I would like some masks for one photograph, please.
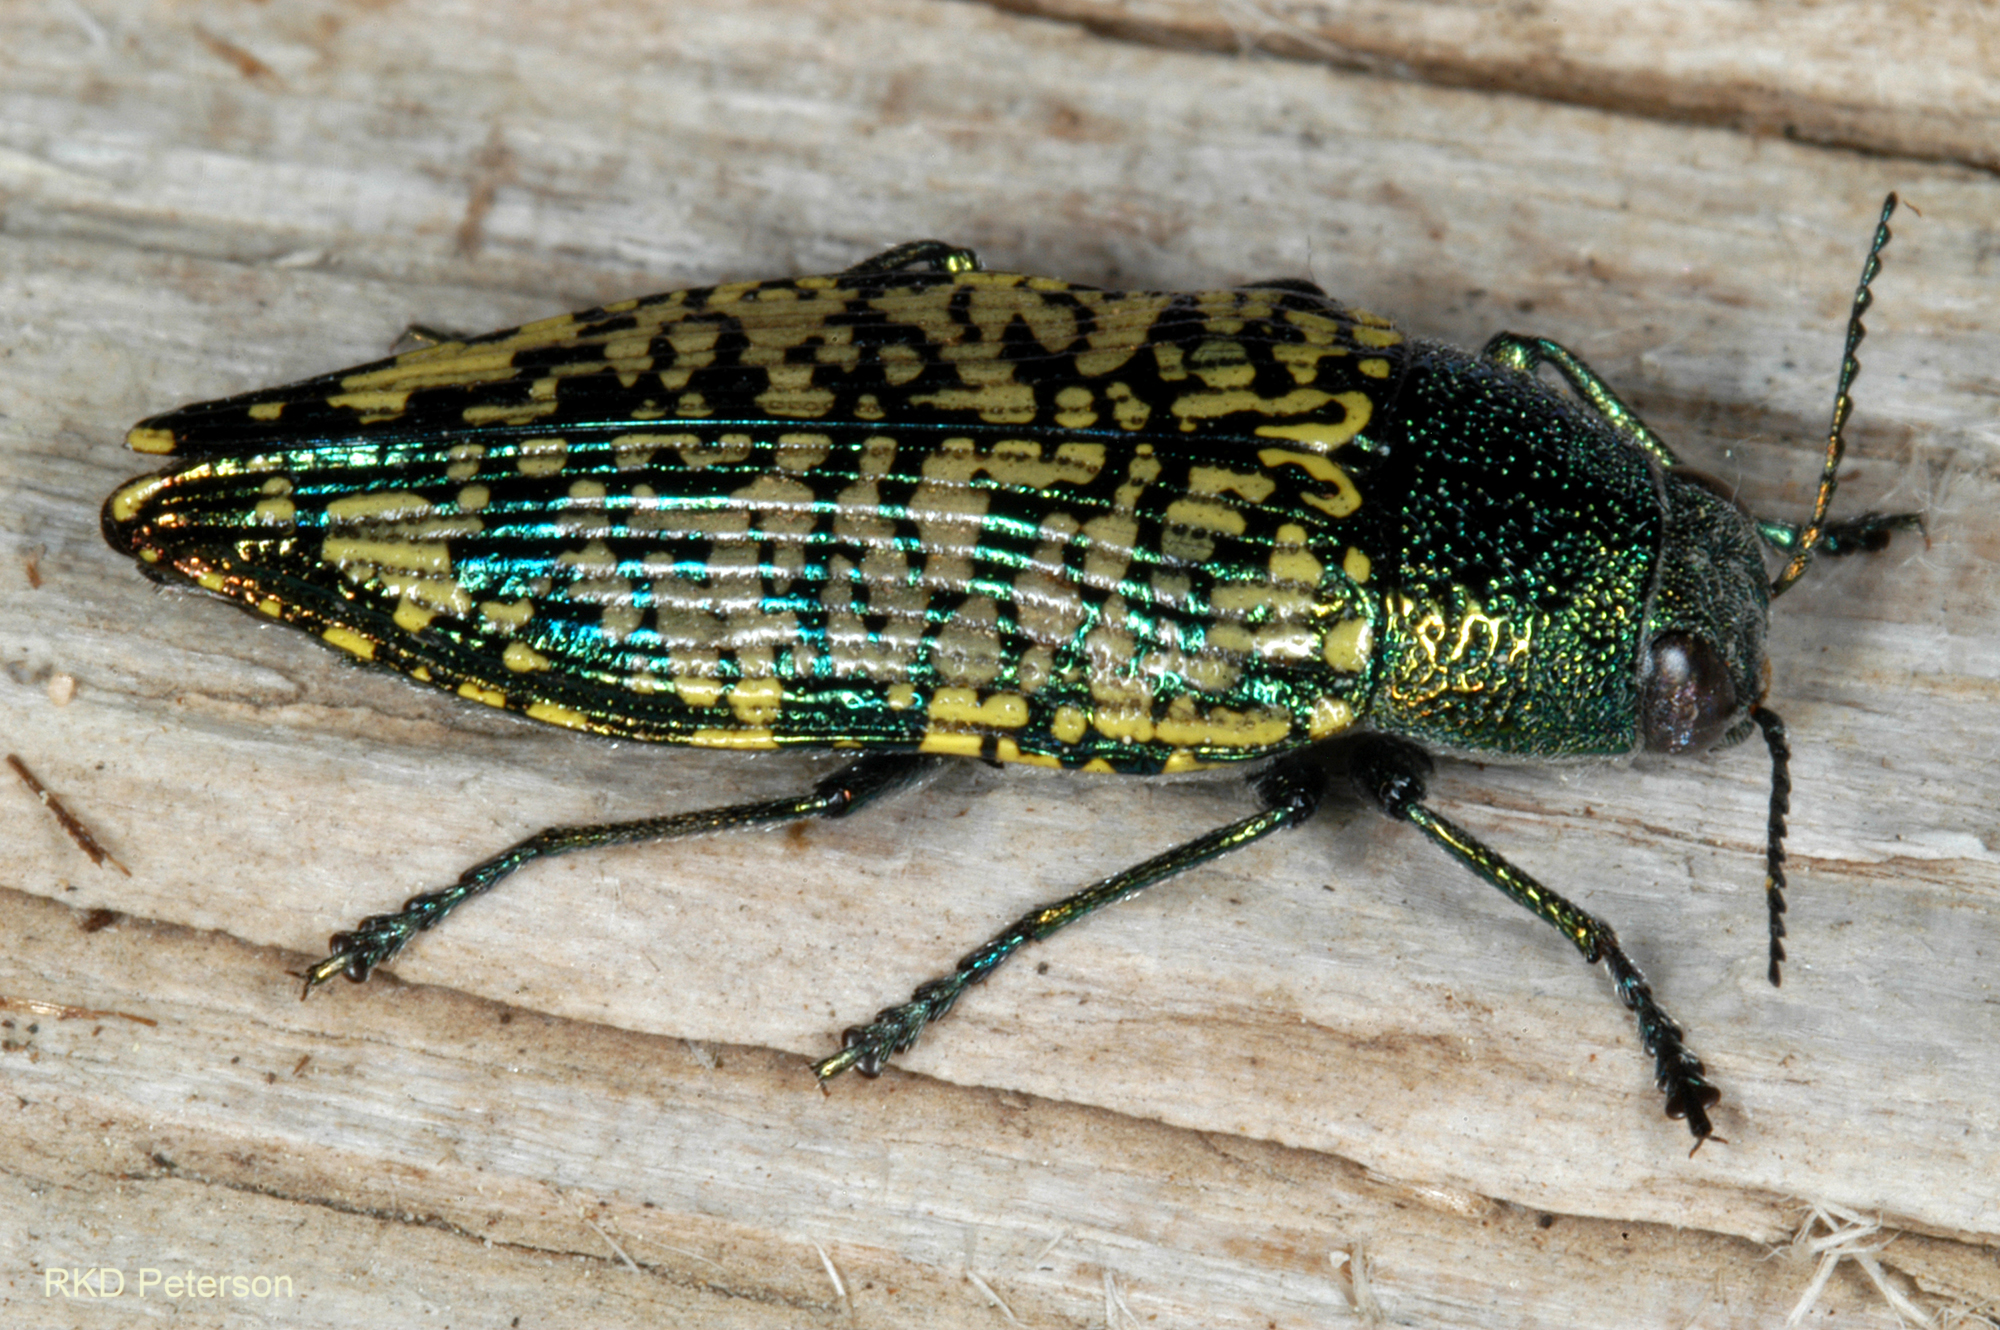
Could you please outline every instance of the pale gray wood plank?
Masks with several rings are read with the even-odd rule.
[[[17,790],[5,831],[16,945],[0,961],[0,995],[145,1014],[163,1024],[47,1022],[4,1067],[23,1105],[3,1222],[37,1267],[281,1251],[327,1324],[466,1298],[477,1314],[588,1318],[620,1263],[548,1188],[608,1209],[644,1270],[626,1316],[787,1324],[839,1315],[811,1243],[825,1245],[881,1323],[988,1321],[968,1265],[1028,1320],[1102,1321],[1104,1271],[1139,1312],[1172,1324],[1319,1324],[1353,1294],[1325,1254],[1363,1244],[1390,1313],[1425,1324],[1687,1324],[1773,1324],[1808,1276],[1759,1256],[1813,1198],[1878,1212],[1908,1231],[1881,1259],[1934,1294],[1991,1297],[2000,1069],[1992,762],[1995,732],[1993,182],[1987,175],[1569,106],[1135,45],[973,6],[916,3],[563,8],[222,10],[199,26],[143,6],[87,5],[105,44],[62,6],[7,15],[0,125],[0,653],[4,735],[134,872],[94,870]],[[413,948],[392,979],[294,1004],[285,970],[314,960],[326,935],[546,823],[641,814],[796,788],[817,765],[606,745],[468,710],[195,598],[157,593],[97,537],[96,506],[142,463],[119,444],[146,412],[377,356],[408,321],[486,327],[673,284],[832,269],[914,234],[974,243],[990,262],[1108,284],[1183,287],[1302,272],[1422,333],[1475,345],[1500,326],[1557,336],[1592,361],[1694,460],[1779,514],[1807,501],[1847,297],[1877,201],[1892,185],[1912,199],[1879,289],[1842,504],[1924,507],[1934,539],[1819,573],[1776,607],[1773,699],[1795,736],[1793,968],[1779,993],[1761,980],[1760,756],[1537,771],[1446,765],[1438,799],[1501,848],[1612,919],[1725,1088],[1718,1146],[1689,1161],[1604,982],[1518,910],[1370,815],[1340,812],[1081,926],[976,992],[889,1078],[811,1093],[803,1059],[1024,908],[1249,806],[1229,785],[1061,780],[970,770],[844,824],[599,855],[542,868]],[[1841,1280],[1829,1307],[1893,1324],[1865,1283]],[[103,907],[131,921],[82,935],[67,912]],[[91,1217],[143,1196],[115,1241]],[[1610,1308],[1597,1280],[1644,1269]]]
[[[1375,0],[989,0],[1008,11],[1076,22],[1095,32],[1148,45],[1276,54],[1397,79],[1521,95],[1675,123],[1725,126],[1739,132],[1990,169],[2000,164],[2000,43],[1991,0],[1915,9],[1889,0],[1714,0],[1655,5],[1566,0],[1507,6]]]

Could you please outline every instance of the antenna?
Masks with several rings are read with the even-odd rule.
[[[1844,428],[1852,409],[1851,387],[1860,370],[1856,352],[1866,332],[1861,318],[1872,302],[1871,283],[1880,271],[1882,253],[1891,237],[1889,222],[1899,202],[1893,191],[1886,198],[1853,300],[1846,336],[1845,349],[1829,428],[1827,452],[1811,519],[1791,545],[1789,562],[1771,583],[1770,595],[1774,600],[1802,576],[1826,532],[1826,520],[1837,485],[1837,471],[1844,454]]]

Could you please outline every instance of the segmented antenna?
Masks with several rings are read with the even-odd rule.
[[[1784,921],[1786,884],[1784,843],[1791,788],[1789,773],[1790,751],[1784,726],[1777,714],[1761,706],[1752,707],[1750,715],[1763,732],[1771,756],[1773,769],[1767,832],[1767,872],[1766,883],[1769,941],[1768,979],[1773,986],[1781,985],[1781,966],[1786,957],[1783,940],[1787,932]]]
[[[1770,596],[1775,599],[1802,576],[1825,532],[1826,520],[1837,485],[1837,470],[1844,454],[1844,428],[1852,409],[1851,388],[1860,368],[1855,354],[1866,332],[1861,318],[1872,302],[1871,284],[1881,269],[1881,255],[1891,236],[1889,221],[1899,202],[1896,193],[1887,195],[1855,295],[1848,323],[1845,348],[1829,430],[1827,452],[1812,516],[1793,546],[1789,560],[1770,586]]]

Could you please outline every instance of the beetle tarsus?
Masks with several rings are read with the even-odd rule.
[[[1702,1061],[1684,1045],[1681,1027],[1659,1006],[1641,972],[1622,950],[1613,928],[1542,884],[1424,803],[1430,758],[1407,740],[1371,734],[1349,746],[1348,774],[1361,794],[1386,816],[1415,825],[1456,860],[1561,932],[1590,963],[1605,962],[1620,1000],[1633,1013],[1644,1049],[1655,1057],[1656,1084],[1665,1095],[1667,1116],[1686,1119],[1697,1144],[1714,1133],[1705,1109],[1720,1101],[1720,1092],[1705,1079]]]

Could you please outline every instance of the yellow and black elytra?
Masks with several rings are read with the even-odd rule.
[[[428,347],[363,367],[172,412],[136,425],[128,442],[173,464],[119,488],[103,509],[106,538],[159,580],[201,587],[367,660],[467,698],[594,734],[728,749],[852,749],[854,761],[801,796],[613,825],[550,829],[332,940],[306,991],[341,972],[358,982],[458,906],[532,859],[576,849],[848,812],[951,756],[1140,775],[1247,762],[1263,809],[1023,917],[902,1003],[853,1030],[817,1074],[874,1073],[1014,951],[1095,909],[1311,815],[1339,778],[1603,960],[1638,1024],[1669,1111],[1705,1140],[1718,1093],[1608,926],[1535,881],[1424,803],[1430,751],[1518,760],[1708,749],[1763,729],[1775,762],[1768,845],[1772,981],[1781,957],[1786,745],[1778,718],[1761,706],[1768,601],[1820,554],[1879,548],[1906,515],[1827,523],[1863,312],[1888,234],[1889,198],[1857,290],[1817,508],[1804,526],[1754,519],[1675,457],[1587,367],[1552,342],[1501,334],[1479,356],[1414,338],[1299,281],[1193,294],[1121,293],[981,269],[969,250],[915,241],[837,275],[684,290]],[[1774,584],[1762,564],[1767,546],[1790,561]]]

